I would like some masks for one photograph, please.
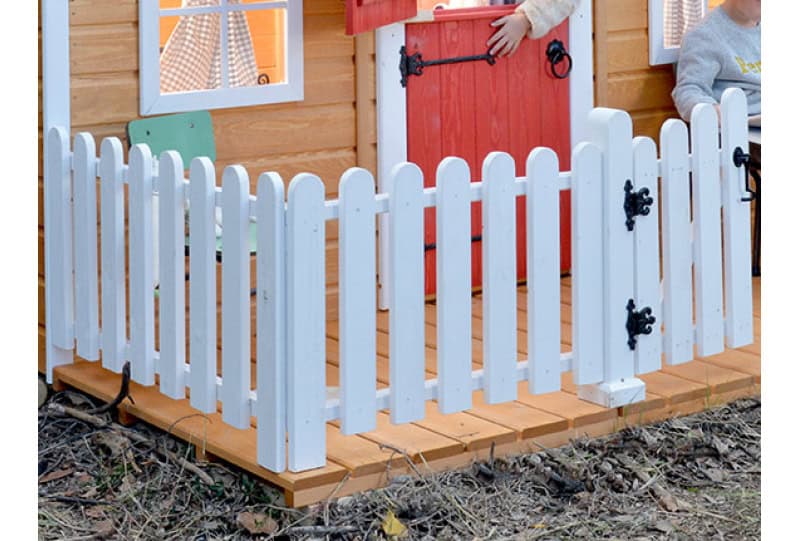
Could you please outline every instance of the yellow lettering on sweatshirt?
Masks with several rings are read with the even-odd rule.
[[[740,68],[742,74],[753,73],[761,73],[761,61],[759,60],[755,62],[747,62],[739,56],[736,56],[735,59]]]

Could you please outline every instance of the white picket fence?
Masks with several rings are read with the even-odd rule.
[[[745,98],[733,89],[722,100],[721,145],[715,109],[704,104],[692,113],[690,153],[687,125],[671,119],[662,126],[659,159],[654,141],[632,135],[631,118],[623,111],[596,108],[590,115],[591,140],[574,148],[570,172],[560,173],[556,153],[544,147],[532,150],[524,177],[516,178],[513,158],[498,151],[487,156],[478,183],[461,158],[447,158],[438,167],[435,188],[423,189],[422,171],[413,163],[398,164],[392,171],[391,194],[376,194],[373,176],[364,169],[349,169],[340,180],[339,199],[326,201],[320,178],[302,173],[291,181],[285,203],[283,181],[275,172],[260,175],[256,196],[248,194],[249,178],[241,166],[226,167],[220,188],[215,187],[215,169],[207,158],[194,159],[187,182],[178,153],[165,151],[156,163],[145,145],[133,146],[126,166],[118,139],[104,139],[98,160],[92,136],[78,133],[71,151],[67,134],[56,127],[47,134],[48,156],[45,193],[48,377],[56,365],[72,362],[73,352],[116,372],[130,359],[134,381],[152,386],[158,373],[161,393],[182,400],[189,388],[193,408],[214,413],[220,400],[224,422],[245,429],[257,417],[258,463],[273,471],[303,471],[326,463],[326,422],[339,419],[343,434],[357,434],[376,428],[376,412],[388,409],[395,424],[423,419],[426,400],[435,400],[444,414],[471,408],[473,390],[482,390],[488,404],[515,400],[520,380],[535,394],[559,390],[562,372],[571,371],[584,396],[611,405],[644,398],[644,385],[633,376],[660,369],[662,362],[677,364],[704,356],[752,342],[749,204],[743,201],[746,174],[731,161],[735,147],[747,148]],[[339,392],[331,399],[326,391],[325,223],[339,220]],[[390,387],[376,390],[376,216],[388,212]],[[437,379],[425,380],[425,323],[423,261],[423,208],[437,208]],[[560,352],[559,190],[572,190],[572,352]],[[473,371],[470,202],[482,201],[483,329],[483,369]],[[516,196],[526,196],[528,360],[517,359]],[[217,374],[217,317],[214,208],[222,207],[224,255],[221,274],[221,378]],[[626,180],[636,192],[646,187],[655,201],[629,231],[623,206]],[[639,310],[649,306],[656,321],[652,334],[639,334],[632,350],[627,329],[629,300]],[[257,220],[257,292],[251,298],[248,222]],[[159,352],[155,347],[153,272],[154,245],[159,256]],[[190,200],[189,298],[185,296],[184,201]],[[256,352],[250,352],[251,301],[257,304]],[[153,189],[158,190],[158,239],[153,238]],[[251,354],[255,353],[258,388],[251,391]],[[125,182],[127,186],[128,261],[126,266]],[[632,396],[614,391],[636,381]],[[100,213],[98,233],[96,192],[99,177]],[[185,348],[188,329],[191,359]]]

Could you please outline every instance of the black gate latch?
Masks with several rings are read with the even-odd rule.
[[[749,202],[754,200],[756,196],[756,192],[750,188],[749,180],[750,172],[750,155],[742,150],[742,148],[737,146],[735,149],[732,157],[734,165],[739,169],[743,164],[745,167],[745,172],[744,185],[747,195],[742,197],[740,201]]]
[[[634,225],[634,217],[638,215],[647,216],[650,211],[650,207],[653,203],[653,198],[649,196],[650,190],[645,187],[636,192],[633,191],[633,185],[631,180],[626,180],[624,187],[625,193],[624,208],[626,216],[626,226],[629,231],[633,231]]]
[[[629,299],[626,308],[628,312],[626,327],[628,335],[628,339],[627,344],[632,351],[636,349],[636,336],[642,334],[651,334],[653,325],[657,319],[652,314],[652,308],[646,307],[639,311],[635,311],[635,304],[633,299]]]
[[[400,51],[400,62],[401,84],[404,88],[407,85],[408,77],[412,75],[422,76],[424,67],[437,65],[452,64],[473,61],[485,61],[490,65],[496,64],[496,57],[488,53],[477,55],[465,56],[423,61],[421,53],[418,52],[411,55],[408,54],[405,46],[401,46]]]

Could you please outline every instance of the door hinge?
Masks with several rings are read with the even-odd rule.
[[[474,61],[485,61],[490,65],[496,64],[496,57],[488,53],[478,55],[464,56],[424,61],[420,52],[409,55],[405,46],[401,46],[400,51],[400,62],[401,84],[404,88],[407,85],[408,77],[412,75],[421,76],[425,67],[437,65],[452,64]]]
[[[636,336],[642,334],[651,334],[653,325],[657,319],[652,315],[652,308],[646,307],[639,311],[634,310],[636,307],[633,299],[629,299],[626,308],[628,312],[626,327],[628,335],[628,339],[627,344],[631,350],[635,350],[637,342]]]
[[[624,203],[624,209],[626,216],[626,226],[629,231],[633,231],[634,225],[634,217],[638,215],[647,216],[650,211],[650,207],[653,203],[653,198],[649,196],[650,192],[648,188],[643,188],[635,192],[633,190],[633,184],[629,178],[624,185],[625,196]]]

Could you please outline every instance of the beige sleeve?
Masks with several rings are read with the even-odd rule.
[[[537,39],[542,37],[572,14],[580,0],[525,0],[518,6],[516,11],[524,12],[531,24],[531,29],[528,33],[528,37],[532,39]]]

